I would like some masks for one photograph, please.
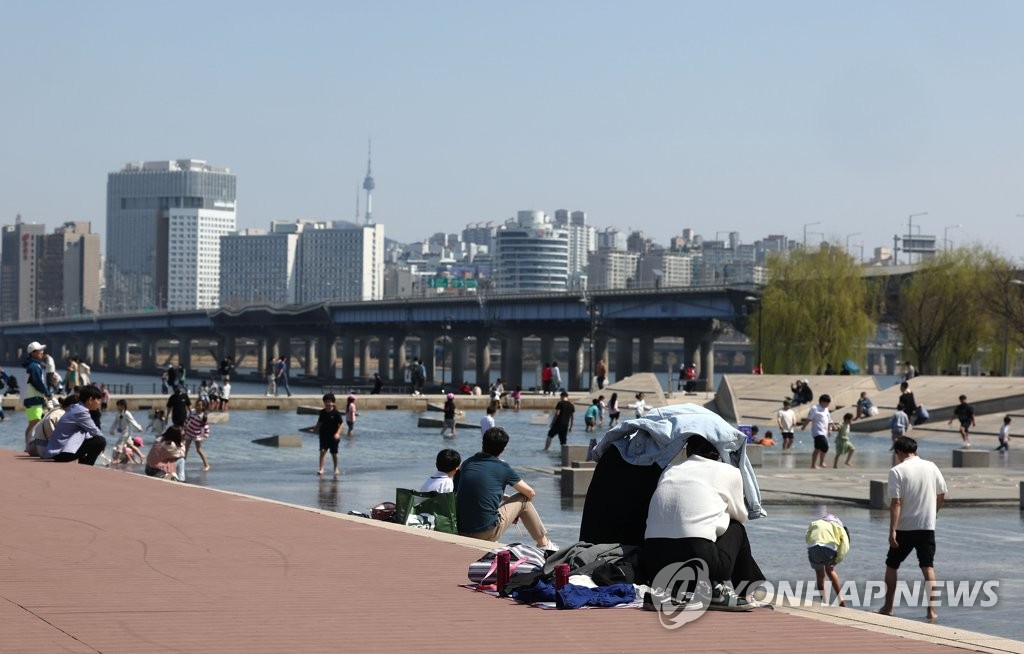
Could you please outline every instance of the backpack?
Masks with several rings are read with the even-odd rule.
[[[497,582],[497,552],[504,550],[510,551],[509,578],[539,571],[544,567],[545,559],[544,552],[535,546],[519,543],[512,543],[506,547],[498,548],[487,553],[475,562],[471,563],[468,569],[468,577],[471,582],[482,585],[489,585]]]

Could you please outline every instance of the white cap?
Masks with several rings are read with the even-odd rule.
[[[45,350],[46,346],[36,341],[32,341],[34,342],[29,343],[27,347],[27,352],[30,354],[36,351]]]

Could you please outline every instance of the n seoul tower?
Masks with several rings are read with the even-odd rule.
[[[372,192],[376,186],[372,174],[372,141],[368,141],[368,157],[367,172],[363,182],[362,187],[366,192],[366,201],[365,224],[373,224],[372,209]]]

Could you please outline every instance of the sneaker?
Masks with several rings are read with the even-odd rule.
[[[725,584],[717,584],[712,590],[709,606],[709,610],[738,611],[751,611],[754,605],[748,600],[736,594],[734,590]]]
[[[679,610],[688,611],[696,611],[703,610],[706,605],[696,594],[691,593],[687,593],[681,598],[677,598],[667,594],[661,589],[654,589],[643,594],[643,602],[642,609],[648,611],[674,612]]]

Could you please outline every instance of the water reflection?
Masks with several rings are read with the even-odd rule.
[[[329,478],[321,477],[318,484],[317,506],[321,510],[338,512],[339,508],[340,489],[338,480],[334,478]]]

